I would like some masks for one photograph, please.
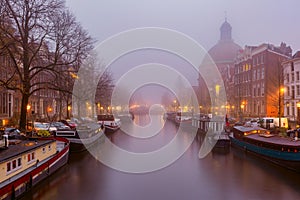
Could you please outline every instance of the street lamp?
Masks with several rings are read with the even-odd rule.
[[[244,111],[246,102],[244,101],[242,101],[240,107],[241,108],[240,113],[240,121],[243,121],[243,114],[245,110]]]
[[[281,126],[281,111],[282,107],[281,102],[281,98],[283,97],[285,90],[285,88],[284,87],[280,87],[279,90],[278,109],[279,124],[279,129]]]
[[[31,105],[29,104],[28,103],[26,107],[27,113],[28,114],[31,108]],[[27,126],[27,129],[29,129],[28,124],[29,123],[27,118],[26,122]],[[28,117],[28,116],[27,115],[27,117]],[[32,124],[32,126],[33,126],[33,125]]]
[[[298,102],[296,103],[297,109],[297,123],[298,124],[299,124],[300,118],[300,102]],[[298,126],[298,125],[295,125],[297,126]]]

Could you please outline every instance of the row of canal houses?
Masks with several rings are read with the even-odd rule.
[[[243,49],[232,40],[232,28],[226,19],[220,28],[220,38],[216,45],[211,48],[208,53],[219,70],[224,82],[227,99],[223,107],[230,117],[244,118],[257,117],[274,117],[283,116],[296,123],[300,120],[300,115],[299,111],[300,107],[300,52],[292,53],[292,49],[283,42],[278,46],[265,43],[257,45],[246,45]],[[203,77],[199,76],[199,88],[197,92],[199,97],[200,108],[201,112],[215,114],[213,108],[209,109],[209,91],[203,89],[205,84]]]
[[[224,102],[224,107],[229,116],[236,117],[241,117],[286,116],[292,121],[299,121],[300,93],[300,52],[292,53],[292,49],[283,42],[278,46],[271,44],[262,44],[254,46],[246,45],[244,49],[234,42],[232,38],[232,28],[225,18],[225,22],[220,26],[220,38],[216,45],[215,45],[207,52],[218,68],[222,76],[227,96],[227,102]],[[59,99],[59,94],[54,91],[43,91],[43,93],[37,93],[31,98],[30,103],[31,106],[30,111],[35,111],[35,115],[42,118],[51,115],[57,114],[62,105],[58,103]],[[18,93],[0,87],[0,126],[6,124],[17,115],[19,114],[21,97]],[[211,112],[209,103],[210,99],[208,90],[203,89],[205,84],[203,78],[200,74],[197,92],[202,113],[207,113]],[[8,61],[5,57],[0,56],[0,66],[6,65]],[[1,73],[0,76],[5,76],[5,73]],[[67,109],[66,105],[62,106]]]

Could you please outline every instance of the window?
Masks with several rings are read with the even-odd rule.
[[[294,73],[291,73],[291,82],[294,82]]]
[[[34,161],[35,159],[35,152],[33,152],[28,154],[27,155],[27,162],[30,163]]]
[[[257,69],[257,80],[260,80],[260,69]]]
[[[45,153],[46,151],[44,146],[42,149],[42,153]]]
[[[18,158],[18,162],[17,165],[19,168],[22,164],[22,159],[20,158]]]
[[[294,100],[295,97],[295,86],[291,86],[291,95]]]
[[[264,96],[264,83],[262,83],[261,86],[261,96]]]
[[[253,91],[253,95],[255,98],[256,94],[256,87],[254,85]]]
[[[256,80],[256,70],[254,70],[253,73],[253,80]]]
[[[11,162],[8,162],[7,165],[7,172],[10,172],[11,170]]]
[[[291,87],[287,86],[287,95],[290,96],[290,88]]]
[[[287,72],[286,77],[286,82],[289,83],[289,74]]]
[[[294,64],[295,63],[291,62],[291,69],[292,73],[294,70]]]
[[[6,168],[7,173],[15,172],[16,171],[21,168],[22,164],[21,159],[22,161],[22,158],[19,158],[15,159],[11,161],[7,162],[7,170]]]
[[[296,95],[299,96],[300,94],[300,85],[296,85]]]
[[[17,164],[16,160],[13,160],[12,163],[12,167],[14,170],[17,166]]]
[[[51,145],[48,146],[48,151],[51,151]]]
[[[300,75],[298,70],[296,73],[296,81],[299,81],[300,79]]]

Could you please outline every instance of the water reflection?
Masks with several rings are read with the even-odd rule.
[[[120,172],[109,168],[102,164],[87,152],[74,154],[71,154],[69,163],[52,176],[30,192],[22,199],[88,199],[129,200],[141,199],[145,200],[162,199],[170,199],[174,200],[181,199],[262,199],[300,199],[300,174],[288,170],[274,165],[268,162],[234,148],[231,148],[229,152],[215,151],[211,152],[208,156],[203,159],[198,159],[198,154],[200,146],[200,140],[195,140],[186,153],[171,165],[161,170],[149,173],[139,174],[133,174]],[[107,139],[112,141],[120,147],[139,152],[145,152],[157,149],[171,141],[174,137],[176,133],[176,126],[172,123],[167,121],[164,126],[163,130],[157,135],[149,139],[135,139],[119,131],[111,135]]]

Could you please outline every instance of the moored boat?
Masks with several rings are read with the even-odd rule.
[[[230,146],[230,139],[227,133],[225,132],[223,132],[219,135],[215,135],[213,139],[218,141],[216,143],[214,147],[215,148],[229,148]]]
[[[190,113],[184,112],[177,112],[176,116],[175,117],[175,124],[178,126],[180,126],[184,128],[188,127],[192,127],[192,115]]]
[[[96,124],[96,126],[89,127],[85,126],[86,128],[79,128],[84,126],[79,126],[77,130],[63,130],[54,132],[54,136],[56,137],[60,137],[67,138],[70,142],[70,151],[71,153],[75,152],[79,152],[87,150],[91,147],[99,142],[101,137],[103,136],[104,130],[100,126]]]
[[[235,126],[231,135],[230,134],[230,139],[232,144],[245,150],[253,153],[261,157],[279,165],[290,169],[295,171],[300,172],[300,141],[289,138],[281,137],[277,135],[272,134],[267,130],[259,127],[255,127]]]
[[[105,133],[113,133],[118,130],[121,126],[121,122],[119,118],[115,118],[114,115],[110,114],[101,114],[103,115],[98,115],[98,124],[99,124],[105,128]]]
[[[61,167],[67,163],[69,154],[69,140],[62,138],[55,138],[36,138],[33,140],[28,139],[24,140],[10,140],[8,145],[4,148],[0,148],[0,199],[13,199],[19,197],[24,193],[36,185],[42,180],[49,176]]]

